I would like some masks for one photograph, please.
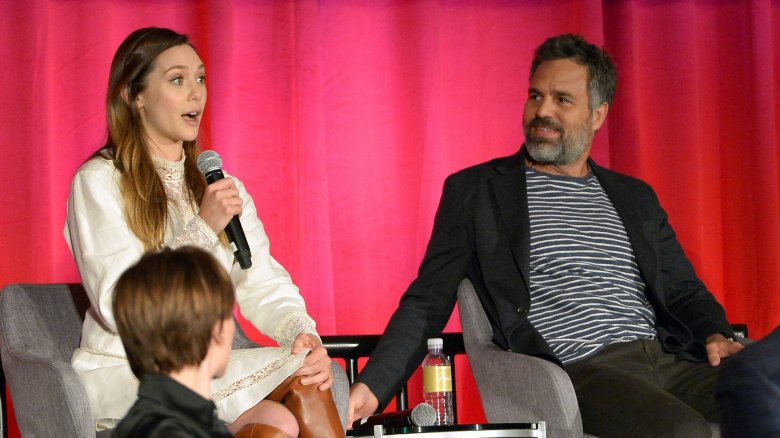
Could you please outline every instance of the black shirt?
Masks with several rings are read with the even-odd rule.
[[[141,380],[138,394],[138,398],[125,417],[111,434],[114,438],[137,437],[232,437],[224,422],[217,417],[215,404],[210,400],[206,399],[169,377],[156,374],[146,374]]]

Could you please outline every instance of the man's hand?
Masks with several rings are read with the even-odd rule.
[[[291,350],[292,354],[296,354],[305,349],[311,349],[304,361],[301,368],[296,371],[293,375],[298,376],[306,376],[301,379],[301,383],[305,385],[312,384],[318,384],[319,391],[325,391],[332,387],[333,379],[331,361],[326,349],[322,346],[320,341],[316,336],[306,333],[302,333],[297,336],[293,342]]]
[[[348,408],[348,428],[351,429],[351,426],[354,421],[363,417],[373,415],[378,408],[379,402],[377,398],[373,393],[368,386],[359,382],[353,385],[350,389],[349,403]]]
[[[732,356],[745,347],[738,342],[728,339],[720,333],[718,333],[708,337],[705,344],[709,363],[714,367],[719,365],[722,358]]]

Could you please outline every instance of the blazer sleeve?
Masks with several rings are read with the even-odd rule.
[[[733,331],[726,318],[724,310],[696,274],[694,268],[684,252],[654,191],[649,189],[652,200],[650,204],[653,210],[657,229],[652,231],[656,236],[655,240],[659,251],[661,290],[665,307],[674,317],[688,327],[696,340],[703,342],[709,336],[716,333],[722,333],[727,336],[733,336]]]
[[[416,278],[400,299],[399,306],[392,316],[379,343],[357,380],[367,385],[378,398],[381,406],[385,406],[416,369],[425,355],[427,338],[439,336],[453,310],[457,297],[457,286],[465,275],[470,257],[467,229],[467,195],[452,175],[445,182],[442,196],[435,218],[432,234]]]

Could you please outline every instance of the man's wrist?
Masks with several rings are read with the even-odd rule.
[[[715,333],[706,338],[706,339],[705,343],[708,344],[717,340],[721,340],[734,342],[735,340],[733,337],[727,336],[722,333]]]

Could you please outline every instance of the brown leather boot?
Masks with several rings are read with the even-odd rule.
[[[266,398],[283,404],[292,412],[298,422],[300,431],[299,438],[344,438],[345,434],[338,412],[332,397],[331,390],[320,391],[316,384],[304,385],[300,383],[301,377],[291,376],[284,381],[270,394]]]
[[[256,423],[251,423],[244,426],[235,436],[237,438],[292,438],[292,436],[277,428],[266,424]]]

